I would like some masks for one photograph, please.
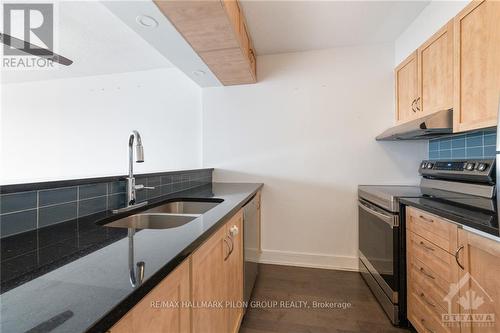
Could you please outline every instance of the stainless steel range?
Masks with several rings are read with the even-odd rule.
[[[455,160],[451,161],[422,161],[418,171],[422,175],[420,186],[359,186],[358,191],[359,223],[359,266],[361,274],[394,325],[406,325],[406,263],[404,206],[400,204],[400,200],[406,198],[419,198],[435,209],[449,209],[455,214],[478,216],[477,212],[478,208],[485,217],[484,221],[478,221],[479,225],[473,227],[498,233],[498,222],[496,218],[496,205],[493,199],[495,192],[494,178],[495,170],[495,160]]]

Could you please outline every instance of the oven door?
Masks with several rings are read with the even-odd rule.
[[[399,275],[398,270],[399,223],[399,215],[384,210],[373,204],[360,198],[358,202],[359,212],[359,251],[360,259],[381,288],[393,304],[398,304]]]

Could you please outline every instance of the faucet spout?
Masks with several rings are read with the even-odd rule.
[[[113,210],[115,214],[124,212],[129,211],[141,207],[145,206],[148,202],[142,202],[136,205],[136,191],[143,189],[154,189],[154,187],[147,187],[143,185],[136,185],[134,176],[133,171],[134,157],[133,151],[134,141],[136,141],[136,162],[140,163],[144,161],[144,152],[142,144],[142,140],[140,135],[138,131],[133,130],[130,135],[128,140],[129,156],[129,167],[127,181],[127,203],[126,207],[121,208]]]

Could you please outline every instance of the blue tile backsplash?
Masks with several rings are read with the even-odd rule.
[[[122,180],[108,182],[96,180],[94,184],[73,184],[73,186],[42,189],[31,189],[28,191],[0,194],[0,238],[60,223],[105,211],[126,206],[126,182]],[[212,182],[212,169],[200,169],[187,171],[169,172],[165,174],[147,175],[136,175],[136,183],[156,188],[137,191],[137,201],[140,202],[207,184]]]
[[[490,131],[480,131],[455,135],[439,138],[429,140],[429,159],[434,160],[457,159],[486,159],[495,157],[496,147],[496,131],[488,130]]]

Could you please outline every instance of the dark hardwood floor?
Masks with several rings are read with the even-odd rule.
[[[366,285],[358,273],[352,272],[270,265],[261,264],[260,272],[251,301],[254,305],[258,302],[263,302],[260,307],[249,307],[241,326],[240,333],[306,333],[409,333],[410,331],[393,327]],[[313,308],[314,301],[323,302],[351,303],[351,308]],[[296,301],[288,304],[297,308],[273,306],[273,301],[279,305],[281,301]],[[299,304],[298,301],[307,302],[307,306]]]

